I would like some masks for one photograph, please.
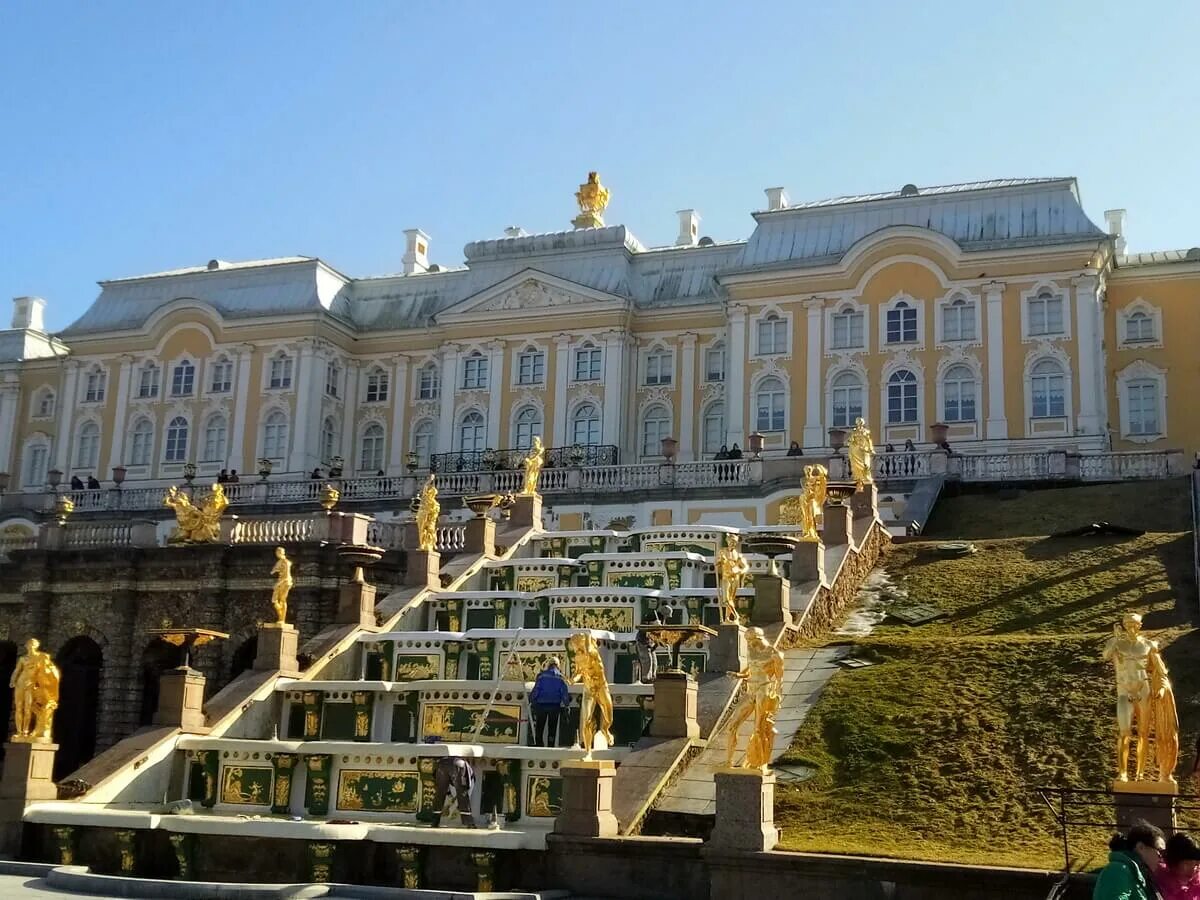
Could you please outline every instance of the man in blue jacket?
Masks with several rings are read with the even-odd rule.
[[[533,746],[556,746],[561,711],[570,704],[570,695],[566,681],[561,672],[559,659],[556,657],[551,659],[537,678],[529,697],[534,722]]]

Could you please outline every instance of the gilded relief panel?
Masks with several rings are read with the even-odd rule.
[[[274,768],[270,767],[250,766],[224,766],[222,774],[220,802],[224,804],[245,805],[270,805],[273,797]]]
[[[446,741],[476,740],[481,742],[498,743],[517,741],[521,707],[516,704],[496,704],[488,711],[484,704],[426,704],[423,710],[422,724],[424,737],[436,736]]]
[[[529,775],[527,779],[528,815],[535,817],[553,817],[558,815],[562,807],[562,777],[553,776]]]
[[[339,774],[337,807],[342,810],[351,810],[383,812],[417,813],[420,801],[420,775],[417,771],[406,772],[342,769]]]

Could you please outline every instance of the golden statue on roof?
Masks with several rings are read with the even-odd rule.
[[[177,520],[177,527],[169,539],[171,543],[214,542],[218,540],[220,533],[219,523],[221,516],[229,505],[222,483],[213,483],[209,494],[197,506],[189,495],[172,485],[168,490],[163,503],[174,510]]]
[[[576,228],[595,228],[604,226],[602,215],[608,205],[610,197],[610,191],[600,183],[598,173],[593,171],[588,173],[587,181],[581,185],[575,195],[580,209],[580,215],[571,221]]]

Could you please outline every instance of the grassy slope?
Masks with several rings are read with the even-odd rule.
[[[818,773],[809,783],[779,788],[776,809],[786,848],[1060,868],[1061,856],[1054,822],[1031,789],[1041,785],[1105,787],[1112,767],[1112,687],[1110,670],[1099,662],[1100,647],[1121,611],[1142,611],[1167,648],[1183,722],[1183,768],[1190,767],[1190,749],[1200,728],[1200,674],[1190,662],[1200,650],[1200,633],[1192,630],[1191,548],[1185,487],[1179,483],[1097,486],[1028,493],[1010,501],[972,495],[943,501],[933,524],[939,538],[992,536],[973,557],[945,560],[927,542],[893,547],[885,565],[910,602],[933,602],[951,615],[918,628],[886,625],[857,645],[857,654],[876,660],[873,668],[837,674],[796,737],[787,760],[816,766]],[[1064,529],[1096,519],[1166,530],[1126,541],[1024,537],[1032,520],[1044,531]],[[1106,835],[1099,831],[1072,841],[1080,865],[1094,859]]]

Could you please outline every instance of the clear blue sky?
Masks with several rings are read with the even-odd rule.
[[[498,236],[507,224],[541,232],[565,228],[574,212],[572,192],[590,168],[614,191],[607,220],[626,224],[648,245],[672,242],[676,209],[694,206],[703,216],[702,233],[721,240],[748,236],[765,187],[784,184],[794,199],[995,177],[1076,175],[1086,209],[1099,224],[1105,207],[1127,207],[1131,250],[1200,246],[1200,128],[1198,121],[1200,2],[813,3],[576,3],[242,2],[10,2],[0,3],[0,300],[32,292],[48,299],[50,328],[63,328],[95,298],[97,280],[207,262],[294,254],[317,255],[351,276],[398,271],[406,226],[429,232],[433,261],[458,265],[466,241]]]

